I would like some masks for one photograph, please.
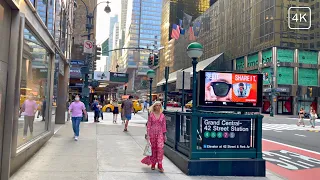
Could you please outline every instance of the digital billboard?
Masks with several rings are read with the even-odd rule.
[[[199,78],[200,91],[199,94],[199,106],[203,106],[240,107],[262,107],[262,92],[263,74],[236,73],[226,72],[200,71]]]

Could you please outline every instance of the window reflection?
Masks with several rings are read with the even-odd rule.
[[[49,59],[47,55],[47,51],[30,30],[26,28],[24,31],[24,47],[22,65],[21,72],[20,95],[20,110],[18,122],[18,139],[17,143],[18,147],[28,141],[42,133],[48,129],[45,126],[45,121],[47,121],[48,92],[48,79]]]
[[[47,26],[49,31],[52,36],[54,36],[54,22],[53,24],[54,16],[54,0],[47,0],[45,1],[49,1],[48,6],[48,21]]]
[[[60,0],[56,0],[55,7],[56,5],[55,9],[56,13],[55,11],[55,40],[57,44],[60,44],[60,40],[61,34],[60,36],[61,30],[61,4]]]
[[[47,0],[37,0],[37,11],[40,17],[45,24],[47,24],[46,17],[47,17],[46,13],[47,11],[46,12],[47,8]]]
[[[35,4],[35,0],[29,0],[34,7]]]

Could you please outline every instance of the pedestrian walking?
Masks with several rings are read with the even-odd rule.
[[[67,116],[67,121],[71,120],[70,119],[70,115],[69,111],[70,101],[68,101],[66,102]]]
[[[100,122],[99,119],[99,115],[100,113],[98,105],[99,105],[98,100],[94,100],[94,102],[92,104],[92,109],[94,112],[94,122]]]
[[[45,117],[46,105],[46,100],[44,96],[43,98],[41,111],[43,112],[41,112],[42,116],[42,121],[45,121]]]
[[[297,126],[298,125],[299,126],[302,124],[304,128],[305,126],[304,120],[305,112],[303,108],[300,108],[299,114],[299,118]]]
[[[121,110],[125,111],[122,113],[124,113],[125,121],[125,125],[124,132],[125,132],[129,131],[127,130],[128,128],[128,124],[132,117],[133,107],[133,101],[132,103],[133,95],[132,97],[130,94],[129,99],[127,99],[127,100],[123,102],[123,109]]]
[[[24,126],[23,139],[25,140],[27,136],[28,128],[29,126],[30,131],[30,135],[33,136],[33,127],[35,115],[37,111],[38,106],[35,100],[34,99],[33,94],[29,94],[28,99],[24,101],[23,105],[22,106],[22,112],[24,112]]]
[[[315,110],[314,110],[312,106],[310,108],[310,120],[311,128],[315,128],[315,119],[317,119],[317,115]]]
[[[83,113],[86,117],[87,115],[87,114],[84,103],[80,101],[80,98],[77,94],[75,97],[75,101],[71,103],[71,105],[69,107],[69,113],[72,113],[72,124],[73,128],[74,136],[75,141],[78,141],[79,134],[80,128],[80,123],[83,117]]]
[[[158,164],[158,168],[160,172],[164,172],[163,164],[162,163],[164,155],[164,142],[167,140],[166,135],[166,121],[165,117],[163,113],[162,105],[160,101],[156,101],[150,108],[149,106],[149,112],[150,112],[147,124],[147,140],[150,142],[152,151],[152,155],[150,156],[146,156],[141,162],[144,164],[151,165],[151,169],[155,171],[155,167],[157,163]]]
[[[122,102],[121,107],[121,116],[122,124],[125,124],[125,120],[126,120],[124,112],[124,107],[123,109],[124,105],[123,107],[124,104]]]
[[[103,119],[103,114],[102,107],[103,107],[101,102],[100,101],[98,106],[99,110],[99,114],[101,118],[102,121]]]
[[[146,109],[147,111],[148,104],[146,100],[145,99],[144,104],[143,113]]]
[[[113,115],[113,123],[117,124],[115,123],[117,123],[117,119],[119,112],[118,102],[119,101],[115,100],[112,102],[113,108],[114,106]]]

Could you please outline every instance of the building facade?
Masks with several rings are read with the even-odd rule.
[[[209,58],[220,53],[224,53],[224,63],[216,67],[217,70],[230,70],[254,73],[268,73],[270,78],[264,81],[264,100],[263,111],[266,112],[270,111],[270,87],[271,69],[273,69],[274,77],[274,86],[277,92],[277,96],[272,99],[275,114],[291,114],[296,115],[299,109],[303,106],[308,112],[311,105],[319,111],[319,74],[319,64],[320,36],[319,26],[320,22],[320,2],[314,1],[303,1],[305,2],[286,0],[266,0],[248,1],[226,0],[222,1],[218,0],[202,15],[193,21],[201,21],[201,26],[199,35],[196,40],[204,46],[204,52],[200,60],[201,61]],[[289,7],[303,6],[311,8],[312,23],[310,29],[298,30],[289,29],[287,20]],[[174,54],[171,59],[174,63],[173,70],[181,69],[190,67],[192,63],[185,63],[185,58],[189,59],[186,55],[185,51],[190,41],[181,38],[174,41]],[[305,28],[309,26],[308,22],[306,23],[292,24],[293,27],[300,27]],[[291,11],[291,18],[298,11]]]
[[[179,19],[183,19],[183,13],[186,13],[190,15],[195,19],[207,10],[210,6],[210,0],[163,0],[163,6],[161,26],[161,44],[164,48],[160,53],[160,58],[159,67],[157,70],[157,79],[161,79],[163,77],[164,73],[165,66],[169,66],[171,68],[169,72],[173,72],[173,62],[170,55],[172,54],[172,46],[169,45],[173,42],[168,43],[171,39],[172,24],[178,24]]]
[[[160,42],[161,13],[162,11],[162,0],[128,0],[127,12],[126,27],[126,33],[124,45],[125,48],[154,48],[153,44],[159,48]],[[129,90],[135,91],[141,88],[141,76],[146,76],[146,73],[149,69],[147,62],[150,52],[151,51],[136,51],[132,50],[123,50],[122,56],[120,64],[120,68],[122,71],[130,74],[128,86]]]
[[[19,1],[7,0],[5,1],[0,1],[0,35],[2,40],[9,43],[2,43],[0,50],[0,140],[0,178],[4,180],[8,180],[10,175],[25,163],[53,135],[56,123],[61,124],[65,123],[65,112],[68,95],[69,67],[68,59],[70,58],[72,41],[74,10],[74,0],[50,0],[46,1],[38,0],[23,0]],[[38,111],[43,113],[37,114],[33,123],[33,129],[25,131],[24,129],[25,113],[21,112],[21,108],[25,101],[29,97],[34,99],[38,105]]]
[[[73,23],[74,27],[73,39],[71,64],[72,64],[70,70],[70,86],[69,90],[70,98],[71,100],[76,94],[80,94],[82,93],[83,83],[83,78],[81,72],[81,67],[85,65],[84,60],[85,62],[86,56],[83,52],[83,45],[84,41],[88,38],[86,29],[87,17],[87,12],[86,5],[88,8],[88,13],[94,13],[94,17],[96,17],[97,13],[93,11],[97,3],[97,0],[83,0],[83,2],[81,1],[77,1],[77,6],[74,11],[74,19]],[[96,23],[96,18],[94,18],[93,23],[93,29],[91,30],[92,34],[90,38],[92,40],[95,42]]]
[[[110,17],[110,21],[109,32],[109,50],[113,50],[114,49],[113,45],[114,31],[114,27],[117,22],[118,24],[118,15],[113,16],[115,17]],[[112,53],[114,52],[110,51],[109,53],[110,59],[111,61]]]
[[[112,37],[113,43],[112,42],[113,46],[112,44],[113,49],[117,49],[121,48],[119,46],[119,39],[120,35],[119,30],[119,24],[118,22],[114,24],[113,33],[113,39]],[[111,55],[111,59],[110,68],[111,66],[110,70],[114,70],[116,69],[117,61],[118,63],[119,53],[122,51],[116,50],[118,51],[113,51]]]

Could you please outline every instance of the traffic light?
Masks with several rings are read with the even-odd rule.
[[[92,68],[94,72],[96,69],[96,60],[93,60]]]
[[[154,66],[158,66],[159,64],[159,56],[155,54],[154,55]]]
[[[154,62],[154,58],[153,54],[150,53],[148,60],[148,66],[153,66]]]
[[[94,59],[96,60],[100,60],[101,51],[101,47],[96,46],[95,51],[95,55]]]
[[[308,87],[307,90],[307,95],[308,97],[312,97],[312,87]]]

